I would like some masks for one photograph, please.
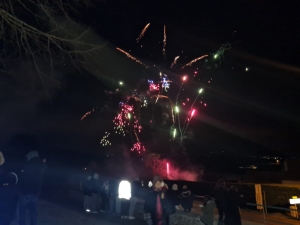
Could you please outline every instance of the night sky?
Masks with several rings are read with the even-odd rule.
[[[190,154],[197,157],[220,155],[245,156],[269,154],[287,156],[297,156],[299,151],[300,115],[299,98],[300,70],[298,61],[300,48],[299,17],[299,1],[266,1],[252,0],[246,1],[212,0],[202,1],[182,0],[166,1],[108,0],[88,9],[83,9],[81,15],[76,15],[78,21],[90,26],[111,45],[129,51],[138,58],[168,69],[175,56],[180,55],[187,62],[204,54],[214,54],[222,44],[229,42],[233,47],[226,51],[221,65],[207,74],[213,78],[211,84],[206,87],[203,101],[208,105],[202,108],[191,125],[193,136],[187,143],[187,148]],[[51,100],[39,90],[40,95],[29,91],[28,84],[15,87],[16,82],[8,80],[9,84],[2,84],[1,125],[2,123],[1,142],[4,149],[15,149],[29,136],[36,140],[45,155],[54,159],[53,152],[78,152],[72,155],[72,160],[79,160],[83,154],[101,152],[99,142],[106,125],[100,112],[107,98],[103,91],[111,89],[85,70],[79,71],[67,60],[56,59],[54,75],[59,81],[59,88],[54,82],[50,89]],[[162,56],[163,26],[167,25],[167,35],[166,60]],[[147,22],[152,24],[139,44],[136,43],[136,39]],[[96,112],[84,121],[80,121],[81,116],[93,108],[97,108]],[[16,68],[12,65],[8,69],[16,73],[27,73],[23,68]],[[40,61],[41,67],[49,70],[47,61]],[[173,78],[182,76],[183,72],[177,71]],[[190,72],[202,63],[194,64]],[[11,140],[15,140],[13,145]]]

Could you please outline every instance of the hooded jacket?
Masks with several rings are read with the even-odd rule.
[[[202,208],[203,215],[200,217],[201,221],[203,221],[205,224],[209,225],[213,225],[214,221],[214,211],[216,207],[216,205],[214,201],[213,200],[209,200],[206,205]]]
[[[44,173],[46,169],[47,168],[45,163],[41,160],[37,152],[35,151],[31,151],[26,155],[27,159],[28,160],[23,169],[20,175],[19,180],[20,192],[23,194],[33,194],[37,195],[39,194],[41,190]]]

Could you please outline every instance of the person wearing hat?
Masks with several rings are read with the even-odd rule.
[[[172,204],[169,197],[168,190],[161,177],[159,176],[154,176],[152,183],[153,184],[152,188],[147,195],[145,199],[144,212],[145,210],[147,222],[150,225],[168,225],[169,223],[169,217],[172,212]]]
[[[19,182],[20,192],[18,206],[18,213],[19,225],[26,225],[25,219],[26,217],[26,212],[28,208],[30,215],[31,225],[37,225],[37,203],[38,197],[41,191],[43,178],[44,177],[44,173],[46,169],[46,165],[41,159],[37,151],[30,151],[26,156],[27,162],[21,172]]]

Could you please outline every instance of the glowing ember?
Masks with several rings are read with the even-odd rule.
[[[204,55],[202,56],[197,58],[191,61],[183,66],[182,69],[186,67],[186,66],[190,66],[194,63],[206,57],[208,57],[208,55]]]
[[[163,46],[163,54],[166,58],[166,48],[165,50],[166,46],[166,25],[164,25],[164,33]]]
[[[191,117],[193,117],[195,112],[195,109],[193,109],[191,115]]]
[[[177,61],[180,57],[181,56],[176,56],[174,59],[173,63],[171,64],[171,68],[172,68],[176,65]]]
[[[138,142],[136,143],[135,143],[131,149],[131,151],[137,151],[139,154],[141,151],[145,151],[145,147],[140,143],[142,142]]]
[[[155,91],[159,91],[160,89],[160,85],[158,84],[154,84],[153,80],[148,80],[149,86],[149,88],[150,92]]]
[[[110,141],[107,139],[109,137],[110,133],[106,132],[105,133],[105,134],[102,138],[100,142],[101,145],[104,146],[111,145]]]
[[[148,23],[144,28],[137,39],[136,39],[138,43],[140,39],[141,41],[141,39],[144,35],[146,31],[150,25],[150,23]]]
[[[81,121],[87,117],[89,115],[95,111],[93,108],[92,110],[87,112],[82,116]]]
[[[166,164],[167,171],[167,175],[169,175],[169,163]]]
[[[116,49],[124,54],[129,58],[133,60],[138,63],[147,68],[149,68],[149,66],[148,66],[136,58],[131,55],[127,52],[117,47]]]

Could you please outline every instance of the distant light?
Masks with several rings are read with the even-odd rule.
[[[118,192],[119,195],[118,196],[119,199],[125,199],[130,200],[131,196],[131,185],[129,181],[126,181],[124,180],[120,182]]]
[[[215,54],[214,57],[214,59],[218,58],[218,54]]]
[[[203,92],[203,88],[199,89],[199,92],[197,93],[201,94]]]
[[[185,81],[187,80],[187,76],[185,76],[187,75],[183,76],[182,80],[183,78],[183,81]]]
[[[250,69],[247,67],[246,66],[245,71],[248,71]]]
[[[178,113],[179,113],[179,107],[177,106],[175,106],[175,112]]]
[[[173,132],[173,136],[175,139],[176,135],[176,127]]]
[[[86,212],[90,212],[90,209],[86,209]]]
[[[197,74],[199,72],[196,71],[193,73]]]
[[[128,120],[129,119],[131,118],[131,114],[129,112],[127,116],[128,116]]]
[[[118,83],[121,85],[123,85],[123,82],[121,81]]]
[[[84,168],[85,171],[87,168]]]
[[[293,198],[291,199],[289,199],[291,205],[300,204],[300,198],[294,198],[296,199]]]

